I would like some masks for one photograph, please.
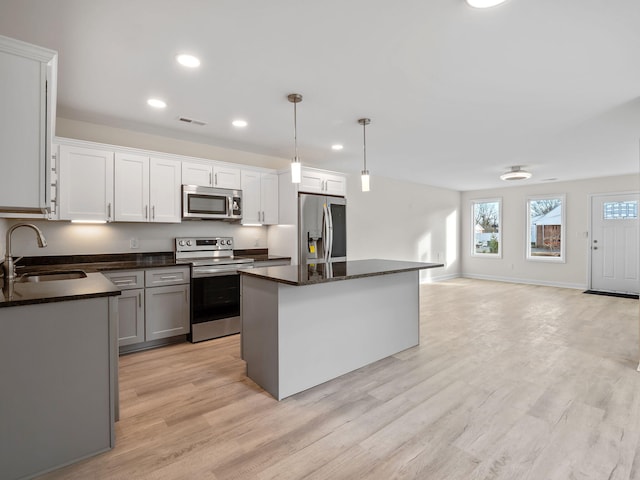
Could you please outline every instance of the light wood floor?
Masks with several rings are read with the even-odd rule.
[[[183,344],[121,357],[121,420],[117,425],[116,449],[41,478],[51,479],[359,479],[498,480],[640,479],[640,373],[636,372],[638,353],[638,301],[584,294],[575,290],[460,279],[421,287],[421,345],[280,402],[275,401],[244,376],[245,366],[239,358],[239,336],[196,344]]]

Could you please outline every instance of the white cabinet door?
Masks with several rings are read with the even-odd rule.
[[[301,174],[301,182],[299,185],[299,191],[303,192],[314,193],[323,193],[324,179],[321,173],[315,171],[311,171],[303,168]]]
[[[213,186],[213,166],[205,164],[186,162],[182,162],[182,183],[188,185],[209,186],[209,187]]]
[[[111,221],[113,217],[114,175],[114,152],[61,145],[59,155],[59,189],[60,219],[66,220]]]
[[[261,205],[261,173],[250,170],[242,170],[241,175],[242,200],[243,204],[242,209],[242,224],[257,224],[261,223],[262,210]]]
[[[115,210],[114,220],[120,222],[145,222],[149,221],[149,158],[145,156],[116,153],[115,158],[114,204]]]
[[[11,212],[44,213],[49,207],[49,161],[56,102],[55,92],[57,56],[56,52],[0,36],[0,143],[2,150],[0,161],[0,211]]]
[[[149,195],[151,212],[150,215],[150,222],[178,223],[181,221],[181,162],[173,160],[164,160],[151,158],[150,163],[149,176],[150,180]]]
[[[189,284],[182,285],[176,285],[148,288],[145,291],[145,317],[146,321],[145,334],[146,341],[186,334],[190,333],[189,308]]]
[[[233,189],[241,189],[241,170],[238,168],[214,166],[214,187]]]
[[[278,176],[275,174],[263,173],[261,177],[261,196],[262,218],[262,223],[268,225],[278,224]]]
[[[145,314],[144,299],[145,293],[144,289],[133,289],[131,290],[123,290],[121,295],[118,298],[118,342],[119,346],[124,346],[144,342],[145,340]]]
[[[346,195],[346,177],[332,174],[324,174],[324,193],[331,195],[335,195],[342,196]]]

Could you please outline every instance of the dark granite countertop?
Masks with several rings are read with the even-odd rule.
[[[86,278],[58,280],[36,283],[4,282],[0,279],[0,307],[8,307],[32,304],[56,302],[110,296],[119,295],[122,291],[100,273],[87,273]]]
[[[121,291],[99,272],[183,266],[190,264],[176,263],[174,252],[154,252],[150,253],[97,254],[25,257],[16,265],[16,274],[18,278],[26,273],[80,270],[87,274],[87,278],[33,283],[14,282],[4,285],[0,276],[0,307],[5,307],[38,303],[44,303],[102,296],[118,295]],[[256,261],[281,260],[291,260],[287,257],[269,255],[267,249],[235,250],[234,255],[240,258],[252,258]]]
[[[255,268],[238,271],[243,274],[290,285],[301,286],[321,283],[382,275],[442,267],[445,264],[373,259],[341,262],[334,262],[327,264],[295,265]]]

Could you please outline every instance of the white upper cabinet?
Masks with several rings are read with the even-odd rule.
[[[151,158],[150,163],[150,183],[149,194],[151,209],[151,216],[150,221],[154,222],[177,223],[181,221],[181,162],[174,160],[164,160]]]
[[[213,165],[209,164],[205,164],[188,162],[182,162],[182,180],[185,185],[207,186],[212,187],[213,185]]]
[[[114,154],[110,151],[71,146],[61,145],[59,149],[58,167],[59,171],[59,191],[58,195],[60,220],[109,221],[113,220],[114,185]]]
[[[149,158],[145,156],[119,153],[115,153],[115,180],[114,184],[115,194],[114,200],[115,208],[114,220],[120,222],[149,222],[150,209],[149,200]]]
[[[262,223],[268,225],[278,224],[279,219],[278,214],[278,176],[275,174],[267,173],[263,173],[261,179],[261,193],[262,217]]]
[[[278,178],[276,174],[267,173],[251,170],[242,170],[241,175],[241,187],[243,194],[242,224],[262,224],[266,225],[278,223]]]
[[[0,155],[0,212],[31,213],[44,213],[48,211],[50,195],[49,165],[54,127],[56,100],[56,82],[57,52],[34,46],[23,42],[0,36],[0,144],[2,148]]]
[[[240,189],[241,181],[240,169],[238,168],[203,163],[189,162],[182,162],[182,184],[234,189]]]
[[[181,221],[180,187],[181,183],[181,165],[180,161],[157,159],[139,155],[116,153],[115,158],[115,221],[128,222],[153,222],[176,223]]]
[[[301,192],[314,193],[341,196],[346,196],[346,177],[342,175],[303,167],[302,169],[301,182],[298,189]]]
[[[219,166],[214,166],[214,185],[215,187],[231,189],[241,189],[241,172],[240,168],[229,167]]]

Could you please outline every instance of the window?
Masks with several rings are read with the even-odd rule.
[[[637,201],[627,201],[623,202],[605,202],[603,205],[603,212],[604,220],[617,220],[634,219],[638,218],[638,208]]]
[[[527,238],[527,259],[532,260],[558,262],[565,262],[565,195],[555,195],[553,196],[542,196],[530,197],[527,202],[527,215],[528,219]]]
[[[501,198],[491,199],[476,200],[472,201],[472,255],[500,258],[502,254],[501,247],[502,243],[501,238]]]

